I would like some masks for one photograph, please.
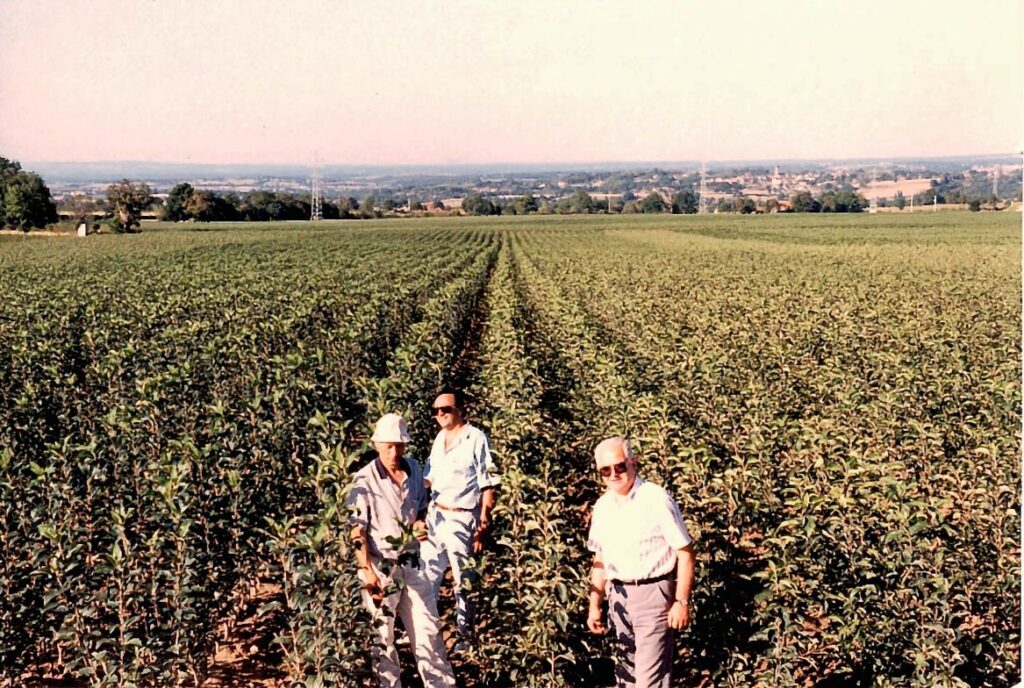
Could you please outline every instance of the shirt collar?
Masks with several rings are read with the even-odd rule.
[[[375,467],[378,475],[381,479],[387,478],[388,476],[387,470],[379,456],[376,456],[374,460]],[[407,479],[411,474],[410,466],[406,459],[403,456],[399,461],[399,466],[406,475]]]
[[[631,501],[635,498],[636,493],[639,488],[645,481],[638,475],[637,475],[629,492],[625,495],[621,495],[614,491],[610,491],[611,495],[617,501],[615,502],[623,503]]]
[[[455,436],[455,440],[453,444],[444,451],[450,452],[463,442],[469,439],[471,435],[471,428],[469,423],[465,423]],[[438,434],[437,441],[441,442],[440,443],[443,450],[444,448],[446,430],[441,430]]]

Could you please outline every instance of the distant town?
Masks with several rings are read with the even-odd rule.
[[[385,167],[206,165],[143,163],[20,163],[5,160],[8,181],[24,178],[25,198],[43,197],[36,213],[7,211],[6,226],[26,229],[58,222],[71,223],[83,231],[96,231],[109,219],[113,230],[134,228],[143,221],[277,221],[445,215],[475,215],[671,213],[900,212],[948,209],[983,211],[1019,209],[1022,195],[1022,162],[1018,155],[869,161],[796,161],[716,163],[647,163],[570,166],[519,166]]]
[[[580,191],[590,196],[592,212],[623,212],[628,204],[657,193],[668,206],[679,193],[692,192],[705,212],[729,212],[753,203],[757,211],[783,211],[790,209],[793,197],[804,191],[816,198],[827,192],[852,191],[876,208],[917,205],[966,203],[973,198],[988,203],[1021,201],[1021,158],[996,156],[985,158],[898,160],[870,163],[861,161],[760,163],[716,165],[691,163],[686,167],[655,166],[612,169],[516,170],[502,173],[498,167],[476,171],[385,168],[354,171],[308,168],[267,169],[265,174],[253,174],[260,168],[244,167],[240,176],[228,166],[215,167],[216,174],[205,174],[202,167],[191,170],[193,177],[171,179],[158,165],[149,165],[149,178],[135,178],[148,183],[157,199],[166,196],[176,184],[186,183],[195,189],[242,196],[259,190],[311,200],[313,176],[318,176],[323,202],[344,205],[349,197],[361,202],[370,197],[386,213],[410,212],[417,205],[428,210],[459,210],[465,198],[479,196],[499,208],[513,207],[516,201],[529,194],[537,201],[538,211],[567,212]],[[109,169],[88,180],[89,166],[82,166],[73,174],[41,171],[59,204],[75,195],[103,197],[109,184],[125,177]]]

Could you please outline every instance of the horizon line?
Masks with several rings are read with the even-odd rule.
[[[464,167],[527,167],[532,166],[572,168],[582,166],[619,166],[691,164],[732,164],[741,163],[754,164],[808,162],[844,162],[920,160],[944,160],[970,158],[1020,157],[1024,164],[1024,151],[931,155],[916,154],[879,156],[823,156],[819,157],[737,158],[722,159],[706,158],[647,160],[542,161],[516,162],[501,161],[493,162],[428,162],[416,163],[322,162],[313,163],[293,162],[204,162],[133,159],[79,160],[44,160],[26,159],[24,164],[63,165],[141,165],[215,167],[299,167],[313,169],[327,167],[388,168],[441,168]]]

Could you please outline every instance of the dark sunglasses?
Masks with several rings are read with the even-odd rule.
[[[453,414],[457,410],[456,407],[450,406],[440,406],[438,407],[432,407],[434,412],[436,415],[445,414]]]
[[[627,473],[627,465],[625,461],[622,461],[618,463],[610,466],[604,466],[597,469],[601,477],[606,478],[611,477],[613,470],[616,475],[621,475]]]

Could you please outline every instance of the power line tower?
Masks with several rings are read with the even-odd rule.
[[[878,189],[872,189],[872,196],[870,200],[869,213],[878,213],[878,202],[876,194]],[[876,186],[878,177],[877,168],[874,168],[872,174],[872,186]]]
[[[311,212],[310,221],[319,221],[323,219],[322,210],[322,199],[321,178],[318,170],[315,169],[311,177]]]
[[[706,165],[703,161],[701,162],[698,204],[698,214],[706,214],[707,210],[705,201],[706,191]]]

